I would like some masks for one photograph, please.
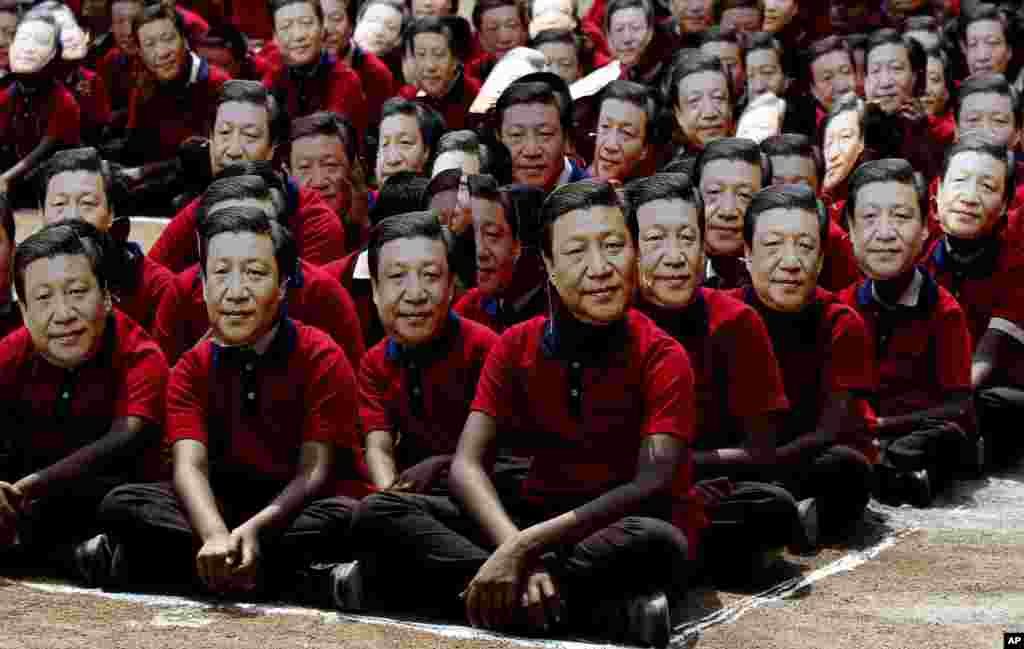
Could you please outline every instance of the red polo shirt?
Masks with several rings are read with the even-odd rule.
[[[373,347],[384,338],[384,333],[377,309],[372,297],[372,287],[369,279],[354,279],[354,271],[357,258],[362,252],[358,250],[342,258],[324,265],[322,269],[331,277],[339,281],[354,301],[365,343],[369,347]]]
[[[3,435],[14,437],[16,453],[21,454],[31,469],[42,468],[105,436],[116,418],[135,416],[159,426],[163,424],[165,391],[168,378],[167,364],[156,343],[133,321],[115,309],[109,317],[103,341],[97,355],[74,370],[69,371],[51,364],[36,352],[28,330],[21,328],[0,341],[0,391],[5,397]]]
[[[392,73],[387,64],[374,54],[364,50],[352,42],[351,48],[355,48],[352,55],[351,66],[359,77],[366,95],[368,124],[372,129],[380,123],[383,103],[396,94],[398,85]]]
[[[685,347],[693,367],[697,400],[697,432],[694,448],[700,450],[743,446],[745,442],[741,419],[787,410],[789,406],[780,369],[764,324],[753,308],[721,291],[699,287],[693,302],[682,310],[665,309],[646,302],[639,303],[637,307]]]
[[[184,85],[180,81],[157,84],[155,90],[147,86],[134,88],[130,96],[127,128],[135,139],[138,154],[148,162],[169,160],[177,157],[179,145],[190,136],[207,137],[211,131],[221,87],[230,77],[227,73],[198,56],[192,55],[191,61],[186,64],[186,74],[195,78]]]
[[[264,355],[248,359],[233,359],[230,352],[208,340],[186,353],[172,370],[167,393],[167,444],[190,438],[203,444],[209,450],[211,479],[240,475],[284,485],[296,477],[300,445],[310,441],[330,443],[339,449],[355,450],[359,448],[356,385],[353,371],[341,349],[321,330],[284,318]],[[349,493],[342,481],[351,482],[356,476],[335,474],[330,494]]]
[[[511,326],[546,313],[549,307],[545,286],[541,285],[528,296],[525,302],[517,307],[507,303],[501,304],[498,299],[484,293],[478,288],[471,289],[458,300],[453,309],[459,315],[485,325],[499,334]]]
[[[866,397],[876,389],[877,379],[871,363],[865,361],[874,357],[873,345],[863,320],[853,308],[839,301],[836,295],[821,288],[817,289],[810,305],[798,314],[784,314],[772,310],[761,304],[752,287],[730,291],[732,296],[742,299],[756,310],[765,322],[782,375],[791,412],[784,431],[790,436],[779,440],[781,445],[816,429],[826,402],[833,393],[850,392],[861,397],[861,409],[865,431],[873,427],[872,415],[867,407]],[[838,438],[837,443],[847,444],[863,452],[870,458],[877,454],[867,438]]]
[[[864,320],[869,335],[875,342],[876,358],[879,386],[875,403],[878,414],[884,416],[898,416],[926,410],[944,404],[953,392],[971,390],[971,343],[963,310],[947,290],[937,285],[931,277],[923,274],[924,279],[916,305],[889,309],[880,305],[874,293],[873,280],[866,280],[841,292],[839,299],[858,310]]]
[[[447,131],[466,129],[469,109],[480,90],[481,84],[477,79],[461,74],[445,97],[437,98],[425,94],[420,95],[418,88],[413,85],[405,85],[399,90],[399,95],[409,100],[414,100],[432,108],[442,115]]]
[[[453,454],[469,413],[485,358],[492,347],[498,340],[498,336],[486,327],[475,322],[451,315],[441,336],[423,348],[407,349],[390,338],[383,340],[367,352],[359,372],[360,416],[365,434],[375,430],[389,431],[401,437],[395,451],[399,471],[431,456]]]
[[[30,97],[17,83],[10,83],[0,91],[0,142],[10,147],[16,162],[31,153],[45,136],[51,136],[60,146],[75,146],[80,142],[81,110],[70,91],[61,82],[54,82],[50,88]]]
[[[283,64],[272,67],[261,81],[278,98],[292,120],[320,111],[328,111],[347,116],[357,130],[363,132],[369,125],[367,118],[367,100],[359,76],[344,62],[324,53],[308,78],[298,71]]]
[[[95,141],[99,139],[102,129],[110,123],[112,118],[111,98],[103,78],[93,71],[80,65],[76,65],[66,80],[66,85],[81,108],[81,131],[87,141]]]
[[[300,269],[288,291],[287,314],[323,331],[331,337],[344,351],[351,366],[357,369],[365,350],[357,314],[351,298],[339,283],[317,267],[300,259]],[[209,321],[198,264],[175,276],[175,287],[159,305],[153,327],[154,335],[172,365],[176,363],[181,356],[198,342],[209,330]]]
[[[145,68],[139,56],[129,56],[115,46],[110,49],[97,64],[97,72],[102,79],[110,97],[112,110],[118,110],[127,109],[134,89],[145,76]]]
[[[155,336],[154,327],[158,307],[168,294],[174,292],[175,276],[170,271],[145,256],[138,244],[128,242],[132,256],[130,264],[124,271],[134,273],[137,277],[130,287],[125,289],[116,289],[113,296],[119,309],[134,320],[146,331]]]
[[[927,116],[929,138],[938,145],[944,148],[952,144],[955,138],[956,126],[956,121],[955,116],[952,110],[948,110],[941,115],[931,115]]]
[[[339,217],[329,208],[315,189],[299,187],[289,177],[286,216],[281,219],[295,238],[300,257],[313,264],[320,265],[345,256],[345,233]],[[151,259],[178,274],[199,261],[196,247],[197,223],[196,212],[200,198],[196,198],[174,216],[162,232],[148,253]]]
[[[823,288],[830,291],[840,291],[862,278],[849,235],[834,220],[830,219],[828,237],[825,243],[825,256],[818,283]]]
[[[564,351],[572,342],[558,341],[558,332],[541,316],[505,331],[485,362],[472,408],[494,418],[503,437],[499,445],[532,449],[533,461],[523,487],[526,499],[541,504],[548,498],[579,500],[592,499],[635,477],[639,449],[645,437],[657,434],[672,435],[688,447],[695,438],[694,376],[685,350],[644,315],[631,309],[624,320],[609,330],[608,345],[597,353],[575,353]],[[688,452],[683,459],[685,477],[677,485],[679,497],[689,488],[690,460]]]
[[[351,40],[347,52],[339,54],[338,58],[346,62],[358,76],[366,97],[368,128],[375,129],[381,119],[381,111],[384,102],[397,94],[398,88],[395,78],[387,64],[374,54],[363,49]],[[275,41],[271,41],[259,52],[268,67],[268,71],[282,65],[279,49]]]
[[[207,34],[210,30],[210,25],[204,18],[197,13],[181,6],[175,6],[177,12],[182,19],[187,40],[190,44],[194,44],[199,39]]]
[[[942,237],[933,242],[923,259],[924,266],[941,286],[948,290],[958,301],[966,314],[968,326],[975,346],[989,326],[992,318],[1001,318],[1024,328],[1024,251],[1020,250],[1019,245],[1000,237],[998,249],[980,259],[978,263],[966,268],[959,267],[952,258]]]
[[[232,23],[251,38],[267,41],[273,38],[273,20],[267,3],[261,0],[237,0],[231,3]]]

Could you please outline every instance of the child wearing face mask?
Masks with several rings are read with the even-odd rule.
[[[0,193],[9,194],[18,191],[19,183],[58,147],[75,145],[79,142],[81,115],[79,104],[57,76],[62,57],[61,26],[50,14],[35,13],[27,16],[19,23],[9,54],[12,83],[0,92],[0,173]],[[13,195],[14,204],[25,201],[27,194]]]
[[[6,77],[10,71],[10,61],[9,57],[10,47],[13,41],[19,19],[19,9],[17,4],[12,0],[4,0],[0,5],[0,79]]]
[[[62,50],[61,60],[55,63],[57,77],[65,86],[79,104],[81,111],[81,132],[88,143],[95,143],[101,140],[112,117],[111,99],[103,79],[83,64],[89,50],[90,34],[81,27],[74,14],[68,6],[55,0],[46,0],[33,8],[26,17],[30,17],[37,13],[46,13],[53,17],[60,27]]]

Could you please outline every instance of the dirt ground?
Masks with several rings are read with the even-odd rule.
[[[857,536],[841,547],[829,547],[810,558],[785,555],[742,587],[725,590],[697,587],[674,613],[676,632],[672,646],[714,649],[999,649],[1006,631],[1024,631],[1024,462],[984,479],[959,483],[928,510],[872,505]],[[96,647],[210,649],[264,647],[285,649],[328,648],[495,649],[525,645],[561,649],[605,646],[563,642],[539,643],[482,634],[461,627],[411,628],[381,619],[356,620],[326,611],[229,606],[212,607],[175,599],[114,599],[101,593],[0,579],[0,649],[92,649]],[[158,222],[136,221],[132,236],[147,249],[162,227]],[[18,214],[19,240],[33,232],[39,220],[33,213]]]
[[[813,559],[787,555],[745,588],[726,590],[698,587],[676,613],[677,634],[672,647],[788,649],[930,649],[999,648],[1005,631],[1024,630],[1024,530],[919,529],[905,532],[872,560],[798,588],[781,598],[757,595],[778,582],[809,576],[886,538],[893,532],[888,516],[870,511],[864,535],[847,547],[826,548]],[[273,610],[227,606],[200,608],[187,601],[123,601],[107,599],[94,592],[46,592],[36,585],[0,580],[0,648],[81,649],[96,647],[218,649],[259,646],[287,649],[318,649],[322,647],[495,649],[522,646],[523,641],[490,636],[483,639],[459,638],[369,620],[362,624],[330,612],[299,609]],[[710,626],[697,635],[685,635],[685,631],[709,615],[728,613],[732,608],[742,613],[736,620]],[[575,643],[528,643],[537,646],[588,646]]]

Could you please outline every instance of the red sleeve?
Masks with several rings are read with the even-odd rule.
[[[182,17],[185,28],[189,41],[194,45],[196,41],[204,36],[210,31],[210,27],[207,21],[196,12],[179,7],[178,10]]]
[[[28,330],[23,329],[12,333],[0,340],[0,393],[7,395],[15,392],[18,384],[18,374],[26,348],[31,344]]]
[[[839,291],[860,280],[859,267],[853,251],[852,243],[848,235],[835,221],[830,219],[829,232],[826,244],[824,265],[819,280],[820,286],[830,291]]]
[[[149,258],[163,266],[174,273],[180,273],[197,261],[198,254],[195,250],[196,242],[196,218],[195,214],[198,204],[198,197],[176,214],[162,231],[148,253]]]
[[[946,308],[939,313],[940,318],[937,329],[937,338],[935,342],[937,379],[944,391],[951,392],[971,389],[972,342],[964,312],[950,294],[940,304],[946,303]]]
[[[173,291],[175,278],[174,274],[148,258],[143,260],[144,268],[142,282],[141,308],[145,310],[138,319],[138,323],[149,333],[153,335],[155,320],[159,306],[167,294]]]
[[[359,318],[354,302],[349,294],[338,281],[325,275],[316,282],[317,289],[312,297],[312,303],[320,314],[324,332],[328,334],[342,349],[353,368],[358,368],[366,351]]]
[[[663,340],[655,343],[644,369],[644,419],[640,436],[646,437],[657,434],[668,434],[690,445],[696,437],[695,397],[694,376],[688,356],[682,346],[676,341],[666,336]]]
[[[1004,319],[1024,329],[1024,265],[1009,270],[1003,271],[1007,277],[1001,281],[1002,289],[999,294],[1000,298],[996,304],[991,317]],[[989,321],[991,327],[991,319]]]
[[[955,135],[956,125],[954,116],[951,110],[939,116],[930,115],[927,117],[929,134],[930,139],[945,148],[954,141]]]
[[[139,107],[138,105],[141,101],[141,93],[138,87],[132,89],[129,96],[128,109],[128,114],[126,128],[129,130],[137,128],[138,124],[138,115]]]
[[[873,342],[868,335],[863,319],[850,306],[836,304],[831,307],[838,312],[832,316],[831,340],[828,351],[828,358],[824,360],[826,373],[825,386],[829,386],[832,392],[844,392],[849,391],[862,392],[875,390],[877,382],[874,372],[874,364],[864,360],[875,358]]]
[[[358,385],[359,393],[359,412],[363,427],[364,433],[379,430],[394,432],[398,428],[389,415],[389,410],[387,400],[388,389],[391,383],[383,367],[385,356],[383,352],[385,342],[381,342],[368,352],[360,368]]]
[[[178,316],[183,310],[184,299],[178,276],[164,293],[156,309],[156,313],[152,327],[153,336],[163,352],[168,363],[173,367],[184,350],[184,344],[182,339],[183,328]]]
[[[167,391],[167,410],[166,441],[169,446],[182,439],[191,439],[208,445],[207,413],[209,404],[209,392],[208,383],[210,351],[207,346],[195,349],[184,356],[171,371]]]
[[[458,315],[476,321],[476,318],[473,317],[474,293],[472,289],[461,296],[456,302],[453,307],[453,311]]]
[[[492,348],[488,354],[481,372],[471,410],[481,412],[500,422],[509,419],[518,407],[509,396],[506,384],[508,375],[512,369],[509,364],[516,347],[522,343],[522,339],[526,334],[526,330],[520,326],[505,333]]]
[[[298,248],[303,259],[312,264],[321,266],[345,256],[346,252],[344,228],[340,218],[329,208],[317,191],[307,188],[301,188],[300,205],[297,216],[300,220],[298,226],[291,229],[296,235]],[[193,222],[192,229],[196,228]]]
[[[260,54],[251,54],[250,63],[250,67],[252,78],[249,80],[261,81],[272,67],[272,64],[268,58],[263,55],[262,50]]]
[[[384,102],[396,93],[396,86],[394,77],[387,65],[377,57],[369,53],[364,53],[364,59],[362,69],[364,74],[360,75],[367,102],[367,117],[369,125],[375,125],[380,122],[382,106]]]
[[[728,358],[728,384],[726,392],[729,398],[729,413],[735,417],[752,417],[789,409],[789,403],[785,394],[785,386],[772,343],[764,323],[753,308],[746,305],[735,317],[722,326],[726,344],[722,347]]]
[[[259,50],[258,55],[266,61],[270,65],[274,67],[281,65],[283,65],[279,46],[276,41],[271,39],[266,42],[263,47]]]
[[[593,49],[594,63],[594,67],[601,67],[610,61],[610,52],[606,38],[602,28],[585,18],[581,25],[581,30],[585,39],[587,39]],[[596,0],[598,1],[591,5],[591,11],[599,3],[603,5],[605,0]],[[603,22],[603,14],[601,19]]]
[[[158,425],[164,422],[164,404],[169,374],[167,362],[155,343],[144,336],[140,327],[137,335],[130,335],[139,349],[131,353],[125,362],[124,373],[117,396],[114,409],[114,417],[136,416]]]
[[[303,428],[303,441],[329,442],[343,448],[359,449],[362,445],[359,435],[358,404],[356,382],[352,368],[341,349],[331,341],[324,338],[321,348],[310,357],[311,374],[303,402],[307,412]]]
[[[604,35],[604,24],[607,8],[607,0],[594,0],[581,22],[582,30],[584,34],[591,34],[595,32]]]
[[[453,309],[456,314],[481,325],[487,327],[489,331],[498,332],[502,329],[502,325],[483,310],[481,302],[482,296],[478,289],[472,289],[459,298]]]
[[[487,76],[482,74],[484,68],[497,62],[494,55],[488,52],[481,50],[479,55],[466,62],[465,67],[465,75],[479,80],[483,80]]]
[[[78,103],[67,89],[62,84],[57,84],[51,112],[48,122],[46,135],[52,137],[58,142],[65,145],[79,145],[81,134],[81,110]]]
[[[352,124],[360,132],[365,132],[368,127],[366,95],[358,75],[346,64],[339,62],[335,68],[335,77],[332,81],[324,109],[348,116]]]
[[[284,64],[270,59],[264,59],[268,64],[265,68],[262,78],[260,80],[261,84],[271,92],[275,92],[275,88],[277,73]]]
[[[112,102],[110,94],[105,81],[101,75],[98,74],[93,77],[92,82],[93,101],[95,110],[94,119],[98,122],[94,126],[104,126],[110,124],[112,120]]]

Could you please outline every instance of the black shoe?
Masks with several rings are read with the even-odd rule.
[[[299,571],[296,576],[295,585],[295,597],[301,602],[318,607],[333,608],[344,611],[359,611],[363,608],[361,570],[357,561],[345,563],[317,563]]]
[[[117,557],[120,553],[120,546],[114,546],[106,534],[100,534],[80,543],[73,548],[72,555],[74,566],[79,577],[88,587],[101,588],[111,583]]]
[[[903,480],[905,485],[906,501],[912,505],[919,508],[925,508],[931,505],[934,496],[932,488],[932,482],[930,474],[926,468],[921,470],[910,472],[903,474]]]
[[[812,555],[816,553],[818,546],[818,512],[815,498],[807,498],[797,503],[797,513],[800,526],[796,534],[797,538],[792,541],[788,547],[793,554],[802,555]]]
[[[668,646],[671,630],[669,601],[665,593],[660,590],[651,593],[607,600],[598,604],[588,613],[594,630],[614,641],[636,645],[662,648]]]
[[[358,561],[346,562],[348,563],[337,564],[331,572],[331,592],[334,605],[341,611],[357,612],[363,610],[363,587],[362,572]]]
[[[974,442],[974,460],[973,471],[974,477],[979,478],[983,477],[987,469],[991,464],[987,441],[984,435],[980,435]]]
[[[659,647],[667,647],[670,639],[671,628],[670,615],[670,605],[665,592],[657,591],[651,594],[631,597],[627,603],[627,615],[628,623],[625,640],[642,646]]]

